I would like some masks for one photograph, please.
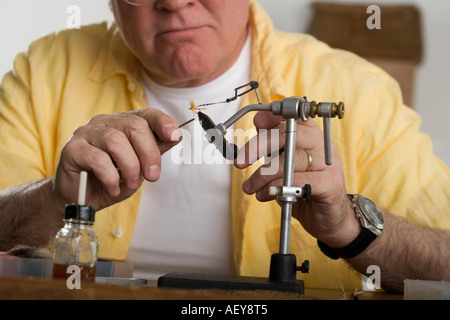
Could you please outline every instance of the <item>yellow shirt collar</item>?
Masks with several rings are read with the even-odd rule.
[[[111,40],[103,41],[104,45],[99,52],[97,57],[88,75],[89,78],[97,82],[102,82],[116,74],[123,74],[127,76],[128,80],[137,79],[139,75],[140,64],[137,58],[133,55],[124,42],[118,30],[117,26],[114,22],[109,29],[107,23],[105,22],[103,27],[107,30],[106,38]]]

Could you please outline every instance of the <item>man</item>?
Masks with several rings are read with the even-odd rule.
[[[220,101],[245,81],[256,80],[260,83],[259,95],[264,104],[292,96],[306,96],[315,101],[344,101],[347,105],[345,119],[333,122],[333,165],[323,164],[323,133],[313,119],[297,124],[294,185],[312,185],[311,202],[301,202],[294,207],[291,250],[298,258],[311,260],[310,274],[303,276],[306,286],[334,288],[358,286],[359,277],[347,265],[364,274],[370,265],[380,266],[382,287],[401,292],[404,278],[449,280],[450,246],[448,210],[450,199],[449,171],[432,153],[430,140],[418,131],[420,119],[414,112],[403,106],[397,84],[382,71],[349,53],[331,49],[309,36],[278,33],[274,31],[269,19],[255,1],[184,0],[134,1],[110,1],[117,26],[96,25],[43,38],[32,44],[27,55],[19,55],[15,63],[15,73],[8,73],[3,81],[0,98],[0,130],[4,139],[1,147],[0,220],[1,250],[8,250],[18,244],[46,247],[60,227],[65,203],[76,202],[79,171],[89,170],[87,202],[97,209],[95,229],[100,239],[100,256],[113,259],[130,259],[143,275],[153,276],[178,269],[260,276],[267,276],[270,254],[278,251],[280,208],[268,191],[269,187],[281,185],[283,165],[275,175],[263,175],[254,162],[257,151],[251,142],[243,146],[234,167],[184,164],[176,165],[168,153],[178,149],[181,132],[176,124],[189,118],[187,101],[193,100],[202,103]],[[383,210],[384,226],[380,236],[368,238],[346,193],[360,193],[374,201]],[[261,111],[254,118],[247,116],[237,123],[235,129],[250,130],[255,125],[257,129],[286,130],[282,119]],[[223,121],[241,106],[257,102],[248,95],[236,103],[205,110],[215,121]],[[345,254],[345,259],[329,259],[323,252],[330,256]],[[283,151],[273,161],[283,161]],[[279,147],[283,150],[283,139],[280,133]],[[188,129],[195,130],[195,122]]]

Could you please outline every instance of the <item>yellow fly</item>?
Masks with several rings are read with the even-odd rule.
[[[195,114],[196,111],[205,110],[207,109],[205,108],[201,108],[197,107],[195,102],[193,101],[190,102],[190,106],[189,110],[193,113],[191,114]]]

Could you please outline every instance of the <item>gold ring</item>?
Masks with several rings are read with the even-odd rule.
[[[304,151],[307,153],[308,159],[308,163],[307,167],[306,172],[310,172],[312,170],[313,162],[312,153],[311,155],[310,151],[305,149]]]

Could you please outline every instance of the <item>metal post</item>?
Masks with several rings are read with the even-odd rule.
[[[324,143],[325,153],[325,162],[328,166],[332,164],[332,160],[331,139],[331,131],[330,126],[331,128],[330,118],[328,117],[324,117],[323,120]]]
[[[296,131],[297,120],[293,118],[286,119],[286,141],[284,149],[285,154],[284,165],[284,169],[283,186],[289,187],[293,186],[294,166],[295,147]],[[281,200],[282,204],[281,220],[280,239],[279,253],[284,254],[289,254],[290,236],[291,219],[292,209],[292,201],[288,200]]]

